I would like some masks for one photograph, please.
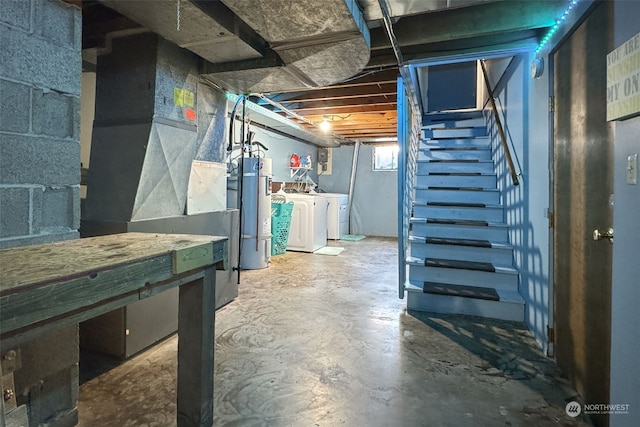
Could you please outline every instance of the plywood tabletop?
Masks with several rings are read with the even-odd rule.
[[[35,286],[43,282],[53,282],[66,278],[77,277],[118,265],[127,264],[137,261],[173,253],[188,248],[214,243],[227,241],[227,237],[199,235],[147,233],[132,233],[126,233],[86,238],[0,250],[0,294],[12,293],[13,288]]]

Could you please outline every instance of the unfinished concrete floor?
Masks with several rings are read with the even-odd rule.
[[[543,355],[523,324],[466,317],[407,312],[404,301],[397,297],[397,241],[393,239],[367,238],[362,241],[329,243],[346,248],[338,257],[289,252],[275,257],[269,269],[243,272],[239,298],[216,313],[216,329],[214,425],[221,426],[508,426],[587,425],[581,420],[568,417],[564,407],[576,394],[559,374],[553,361]],[[175,383],[177,339],[173,337],[109,371],[84,382],[80,388],[79,414],[81,426],[175,426]],[[80,365],[84,377],[96,367]]]

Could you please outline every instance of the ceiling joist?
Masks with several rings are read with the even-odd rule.
[[[412,1],[390,0],[392,29],[404,62],[419,66],[462,56],[479,56],[492,52],[494,56],[503,52],[521,52],[534,47],[566,8],[568,0],[474,1],[455,2],[456,7],[449,7],[449,1]],[[397,116],[397,82],[400,70],[386,30],[380,23],[379,0],[361,0],[364,16],[369,16],[371,48],[368,54],[369,62],[354,69],[360,73],[331,86],[319,87],[312,83],[284,88],[275,93],[260,94],[275,102],[271,104],[262,99],[256,99],[257,103],[283,115],[301,117],[300,124],[307,127],[328,117],[334,133],[352,139],[396,136]],[[311,48],[322,42],[329,43],[349,40],[354,31],[349,29],[326,35],[313,36],[306,34],[275,40],[267,40],[270,36],[251,18],[255,9],[245,10],[238,5],[251,2],[239,1],[183,0],[196,6],[199,11],[215,21],[225,35],[236,37],[255,51],[256,56],[246,55],[241,58],[234,50],[229,50],[231,59],[218,61],[203,60],[202,70],[233,73],[244,70],[253,70],[257,73],[270,69],[282,69],[282,60],[280,56],[292,50]],[[83,6],[83,48],[103,47],[106,34],[141,28],[136,22],[105,6],[101,2],[89,0],[65,0],[70,3]],[[336,67],[326,61],[312,65],[329,71]],[[288,67],[287,72],[304,82],[296,68]],[[106,4],[118,4],[110,1],[101,0]],[[297,16],[289,9],[292,19]],[[173,25],[175,20],[166,20]]]

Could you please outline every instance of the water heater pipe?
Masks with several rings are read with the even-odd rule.
[[[348,204],[349,212],[349,232],[351,235],[351,214],[352,210],[354,189],[356,176],[359,153],[360,145],[360,141],[356,140],[354,147],[350,179],[349,186],[349,200]]]
[[[239,188],[238,193],[239,221],[238,252],[238,263],[237,267],[238,275],[237,283],[240,284],[241,264],[242,240],[244,231],[243,216],[243,190],[244,168],[244,153],[245,131],[246,107],[246,96],[242,96],[242,112],[241,135],[241,151],[239,165],[238,184]],[[231,118],[235,119],[235,113]]]

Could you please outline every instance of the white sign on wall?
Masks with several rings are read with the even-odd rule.
[[[640,114],[640,33],[638,33],[620,46],[607,55],[607,121],[625,119]]]

